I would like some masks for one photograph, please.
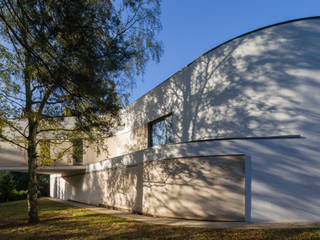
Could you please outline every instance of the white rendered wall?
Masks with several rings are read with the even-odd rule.
[[[89,165],[85,175],[77,175],[71,178],[78,179],[78,184],[73,185],[69,183],[70,177],[51,179],[51,190],[55,181],[59,182],[54,192],[50,196],[65,199],[71,199],[92,204],[103,203],[104,199],[108,193],[108,181],[113,181],[104,178],[103,172],[107,169],[137,164],[139,162],[184,157],[214,155],[232,155],[245,154],[246,158],[245,211],[246,221],[272,221],[276,222],[303,221],[319,221],[320,211],[319,201],[320,197],[320,166],[318,148],[319,146],[306,138],[294,138],[290,139],[272,139],[232,140],[212,141],[195,143],[171,145],[156,147],[126,155],[116,158]],[[122,198],[130,197],[124,191]],[[306,150],[305,144],[309,146]],[[86,181],[82,182],[85,177]]]
[[[133,165],[100,169],[99,171],[89,171],[85,174],[70,175],[51,179],[52,191],[51,196],[83,202],[96,205],[110,206],[146,214],[165,217],[175,217],[191,219],[234,221],[243,221],[245,216],[244,191],[244,167],[245,159],[243,155],[239,156],[207,157],[164,159],[157,161],[137,162]]]
[[[242,154],[246,155],[246,221],[320,221],[320,76],[320,19],[311,19],[279,25],[249,34],[234,40],[204,55],[129,106],[127,110],[126,128],[131,129],[141,126],[168,113],[172,113],[175,143],[208,139],[245,138],[237,140],[222,140],[183,144],[178,144],[156,147],[112,159],[89,165],[87,171],[92,176],[98,176],[99,172],[94,171],[112,167],[134,164],[138,162],[190,156],[223,155]],[[102,186],[98,186],[88,180],[86,184],[87,201],[97,202],[103,197],[100,190]],[[289,136],[287,135],[301,135],[297,138],[244,139],[250,137]],[[62,187],[67,183],[63,178],[59,178]],[[66,194],[60,191],[60,197],[69,198]],[[71,194],[74,189],[81,186],[71,186]]]
[[[2,166],[7,167],[9,166],[12,167],[26,167],[27,165],[27,156],[26,151],[12,144],[0,140],[0,170]]]
[[[175,139],[177,143],[195,140],[217,138],[276,136],[301,133],[304,127],[310,128],[310,122],[306,115],[319,114],[320,54],[320,19],[299,21],[264,29],[234,40],[202,56],[136,101],[128,107],[128,125],[133,128],[149,122],[171,112],[173,113],[173,121]]]

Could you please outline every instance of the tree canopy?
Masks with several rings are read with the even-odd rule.
[[[0,131],[0,139],[10,142],[26,150],[28,154],[30,207],[29,216],[30,222],[37,222],[36,196],[37,188],[35,172],[38,164],[37,146],[45,136],[58,139],[68,139],[79,136],[92,140],[96,139],[100,136],[110,134],[112,126],[118,122],[118,110],[123,107],[125,98],[127,94],[127,86],[133,83],[133,76],[142,74],[146,63],[149,59],[158,60],[162,52],[161,43],[156,38],[156,33],[162,28],[159,21],[160,7],[160,0],[59,0],[55,1],[37,0],[0,0],[0,27],[2,43],[0,47]],[[66,125],[66,117],[71,124]]]

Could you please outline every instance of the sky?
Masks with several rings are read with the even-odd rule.
[[[161,13],[161,17],[162,31],[158,34],[158,38],[163,42],[164,53],[161,58],[159,63],[149,62],[146,67],[144,77],[136,77],[136,87],[131,91],[130,102],[134,101],[152,89],[204,53],[218,45],[230,39],[258,28],[285,21],[300,18],[314,16],[320,16],[320,0],[162,0]]]

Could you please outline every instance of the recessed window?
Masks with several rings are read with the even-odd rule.
[[[72,139],[73,148],[72,159],[73,157],[74,164],[82,164],[83,160],[83,144],[82,139],[74,139],[73,141]]]
[[[149,124],[149,147],[161,145],[166,144],[173,143],[173,139],[172,122],[172,115],[168,115],[168,116],[163,117]]]
[[[50,145],[50,141],[48,140],[40,140],[40,155],[39,153],[40,163],[42,165],[47,165],[51,162]]]

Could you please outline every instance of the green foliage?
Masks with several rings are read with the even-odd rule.
[[[16,188],[18,191],[22,190],[26,190],[28,187],[28,175],[27,173],[19,172],[10,172],[10,173],[13,177]]]
[[[41,139],[49,138],[64,141],[75,138],[81,138],[102,143],[102,138],[112,134],[111,128],[121,123],[117,111],[124,106],[128,95],[128,87],[134,85],[133,76],[142,74],[147,61],[151,59],[158,61],[162,51],[161,42],[156,39],[156,33],[162,28],[159,21],[160,9],[160,0],[119,0],[115,1],[85,0],[31,1],[5,0],[0,2],[0,32],[3,42],[0,46],[0,129],[9,130],[10,134],[0,133],[0,139],[10,142],[27,150],[30,144],[35,145],[31,147],[36,150]],[[64,148],[56,157],[43,154],[40,164],[44,166],[60,159],[63,154],[73,149]]]
[[[11,192],[9,199],[11,201],[23,200],[27,199],[27,197],[28,191],[26,190],[21,190],[19,191],[15,189]]]
[[[31,109],[41,123],[41,130],[58,129],[57,118],[48,120],[52,117],[67,117],[72,116],[77,118],[77,130],[87,132],[93,127],[103,127],[102,120],[111,124],[110,118],[102,118],[100,114],[108,114],[115,117],[118,109],[123,106],[123,101],[126,94],[125,88],[132,83],[132,75],[142,73],[146,62],[151,58],[158,61],[162,51],[160,42],[155,39],[155,34],[161,27],[159,20],[159,0],[149,1],[97,1],[78,0],[40,1],[21,1],[7,0],[2,3],[0,14],[2,36],[8,43],[0,46],[0,59],[3,63],[2,70],[0,74],[2,84],[0,93],[5,102],[4,106],[9,107],[5,112],[7,117],[21,118],[26,116],[24,110],[27,94],[25,88],[26,76],[30,81],[32,93],[31,100]],[[103,129],[108,131],[109,127]]]
[[[28,189],[27,191],[28,185],[28,177],[27,173],[13,172],[4,171],[0,173],[0,202],[22,200],[27,199]],[[38,193],[38,197],[47,196],[49,196],[49,175],[39,174],[38,177],[38,184],[39,188]]]
[[[9,201],[11,196],[12,195],[14,190],[15,190],[15,186],[12,175],[7,171],[3,171],[5,172],[0,173],[0,201]]]
[[[42,174],[38,174],[37,176],[38,178],[38,182],[39,196],[44,197],[48,197],[49,195],[49,185],[50,179],[49,175]]]
[[[40,147],[39,160],[39,164],[42,166],[46,166],[51,165],[53,161],[51,157],[50,141],[46,139],[40,141]]]
[[[117,0],[113,1],[87,0],[59,0],[55,1],[39,0],[1,0],[0,5],[0,32],[3,42],[0,46],[0,130],[0,139],[4,140],[27,150],[30,169],[30,175],[35,175],[35,169],[39,164],[46,165],[59,159],[71,149],[66,147],[55,157],[48,154],[42,154],[44,161],[39,163],[39,144],[41,139],[54,139],[58,141],[65,142],[71,139],[81,138],[91,142],[103,143],[103,138],[112,134],[111,128],[120,123],[118,112],[124,105],[127,95],[128,86],[133,84],[133,76],[142,74],[147,61],[151,59],[158,60],[162,52],[161,43],[154,38],[161,27],[159,20],[160,8],[160,0]],[[37,221],[36,206],[37,183],[29,182],[29,191],[32,201],[29,214]],[[35,181],[36,177],[29,178]]]
[[[14,183],[16,187],[17,192],[18,192],[23,195],[24,195],[23,192],[27,192],[28,186],[28,174],[23,172],[10,172],[10,173],[13,177]],[[49,179],[50,179],[49,175],[43,174],[37,174],[38,185],[39,193],[38,195],[41,196],[49,196]]]

